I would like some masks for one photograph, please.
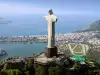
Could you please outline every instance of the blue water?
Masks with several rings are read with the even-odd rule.
[[[47,46],[47,43],[35,43],[31,44],[0,44],[0,48],[1,48],[7,51],[8,55],[6,58],[9,57],[18,56],[22,57],[31,56],[34,54],[32,53],[38,53],[44,51],[46,46]],[[2,59],[1,57],[0,59]]]

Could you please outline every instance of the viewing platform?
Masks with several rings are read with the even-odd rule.
[[[67,63],[67,59],[65,55],[64,57],[64,54],[60,53],[59,52],[57,57],[55,56],[51,58],[46,57],[45,52],[43,52],[41,53],[37,56],[34,58],[34,64],[46,65],[50,65],[52,63],[58,64],[59,65],[63,65],[66,61]]]

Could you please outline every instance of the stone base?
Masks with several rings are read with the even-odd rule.
[[[56,46],[53,48],[47,48],[46,46],[46,52],[45,53],[46,57],[51,58],[54,56],[57,56],[57,47]]]

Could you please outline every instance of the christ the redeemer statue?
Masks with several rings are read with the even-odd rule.
[[[55,23],[56,23],[58,19],[56,18],[58,17],[54,15],[52,10],[51,8],[48,12],[48,16],[45,16],[46,21],[47,19],[48,25],[48,40],[47,53],[47,57],[50,57],[57,56],[57,49],[55,45]]]

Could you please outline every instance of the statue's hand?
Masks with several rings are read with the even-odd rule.
[[[45,19],[48,20],[48,16],[44,16]]]

